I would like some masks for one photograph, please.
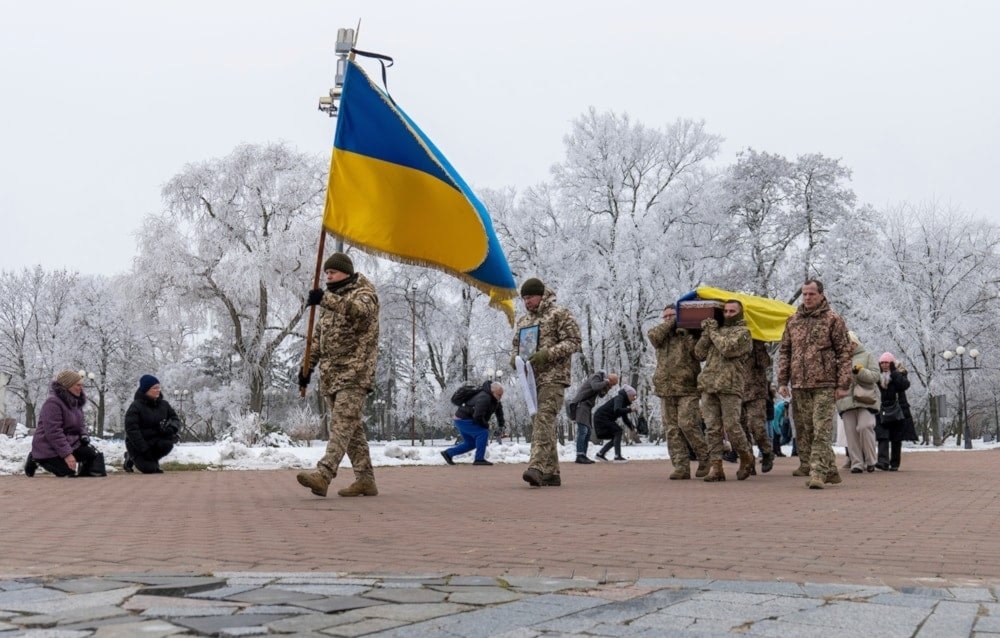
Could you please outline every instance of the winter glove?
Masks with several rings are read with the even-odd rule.
[[[310,382],[311,378],[311,371],[304,374],[300,370],[298,374],[298,383],[299,387],[303,389],[307,388]]]
[[[308,297],[307,306],[312,306],[319,305],[323,299],[324,291],[318,288],[312,290],[308,293]]]
[[[712,318],[707,318],[702,321],[701,325],[702,329],[708,331],[716,329],[718,325],[716,320]]]
[[[547,364],[548,360],[548,353],[546,349],[540,349],[528,358],[533,368],[542,368]]]
[[[675,333],[679,336],[686,336],[689,334],[687,329],[683,328],[677,328]]]
[[[863,365],[859,364],[858,364],[854,366],[852,370],[853,374],[858,374],[864,367]]]
[[[897,368],[896,369],[896,365],[894,362],[890,362],[889,364],[889,368],[890,372],[895,372]]]
[[[517,355],[511,355],[509,363],[512,370],[516,370],[517,369],[516,365],[516,361]]]

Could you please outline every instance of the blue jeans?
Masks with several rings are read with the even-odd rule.
[[[588,424],[577,423],[576,444],[576,452],[578,456],[586,456],[587,454],[591,430],[591,426],[587,425]]]
[[[463,441],[445,451],[452,458],[458,455],[465,453],[475,448],[475,455],[474,460],[485,460],[485,451],[489,438],[489,429],[479,425],[470,419],[453,419],[454,424],[461,433]]]

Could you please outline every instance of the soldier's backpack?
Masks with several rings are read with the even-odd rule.
[[[480,392],[482,389],[481,387],[469,384],[462,384],[452,395],[450,400],[453,405],[457,406],[461,406],[465,404]]]

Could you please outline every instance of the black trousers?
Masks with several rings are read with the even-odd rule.
[[[129,454],[133,461],[136,468],[142,473],[160,473],[159,460],[169,454],[172,450],[174,445],[171,440],[161,439],[150,441],[148,449],[145,453],[141,454],[137,453],[132,446],[126,444]]]
[[[71,470],[64,459],[60,457],[56,457],[44,459],[34,459],[39,466],[58,477],[81,476],[106,476],[106,473],[103,454],[88,443],[77,447],[72,453],[77,462],[77,471]]]
[[[902,441],[892,441],[884,439],[878,441],[878,464],[898,469],[900,466]]]
[[[614,446],[615,455],[618,459],[622,456],[621,451],[621,443],[623,435],[623,430],[619,425],[614,433],[612,438],[607,442],[604,445],[600,450],[598,454],[603,457]]]

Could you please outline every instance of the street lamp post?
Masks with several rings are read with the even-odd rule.
[[[384,410],[385,400],[380,398],[374,401],[373,404],[375,411],[378,439],[380,441],[384,439]]]
[[[415,362],[415,305],[417,289],[416,284],[413,284],[410,289],[411,317],[411,364],[410,387],[410,424],[411,446],[415,446],[415,408],[416,400],[415,395],[416,385]]]
[[[183,425],[185,423],[184,410],[184,401],[189,397],[189,392],[186,388],[182,390],[174,390],[174,395],[178,402],[178,414]]]
[[[971,432],[968,417],[965,375],[966,370],[974,370],[979,368],[978,360],[980,353],[976,348],[967,351],[963,346],[957,346],[954,352],[947,350],[942,354],[943,358],[948,362],[946,371],[960,371],[960,384],[962,401],[964,449],[972,449],[971,436]],[[967,353],[972,360],[972,365],[966,366],[964,362],[964,357]],[[957,354],[958,358],[958,363],[957,367],[952,365],[952,361]]]

